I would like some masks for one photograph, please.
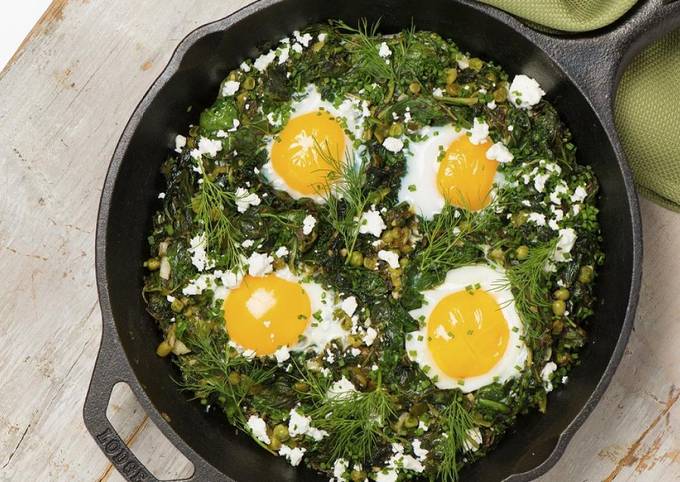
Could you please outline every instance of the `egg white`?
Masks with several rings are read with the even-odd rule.
[[[502,270],[480,264],[462,267],[449,271],[443,283],[432,289],[423,292],[424,300],[423,306],[408,313],[415,319],[425,319],[419,330],[407,334],[405,348],[410,359],[418,364],[421,368],[428,367],[427,375],[435,381],[435,385],[441,389],[459,389],[466,394],[497,381],[501,383],[520,375],[528,356],[528,350],[522,338],[525,330],[514,305],[514,299],[507,280]],[[461,379],[451,377],[438,367],[429,349],[427,341],[427,323],[434,308],[443,298],[479,282],[480,288],[495,298],[508,325],[509,333],[506,351],[496,365],[489,371],[482,375]]]
[[[354,150],[354,159],[357,160],[366,151],[361,147],[355,147],[356,141],[360,140],[364,130],[364,121],[370,115],[365,104],[357,99],[346,99],[336,107],[331,103],[322,99],[321,94],[315,84],[309,84],[296,100],[291,104],[291,112],[288,120],[309,113],[324,110],[342,123],[345,130],[345,142],[346,150]],[[271,159],[271,154],[273,146],[276,141],[275,137],[271,137],[266,144],[268,160],[261,170],[266,179],[275,189],[287,192],[292,198],[297,199],[304,197],[310,198],[319,203],[323,202],[322,196],[316,195],[306,195],[289,186],[277,173],[273,167]],[[280,127],[285,128],[285,123]]]
[[[407,202],[415,211],[419,215],[426,219],[431,219],[442,211],[447,202],[438,187],[437,176],[440,164],[440,158],[452,142],[472,131],[465,129],[459,129],[450,124],[436,127],[426,126],[419,130],[416,135],[423,140],[409,142],[408,149],[405,153],[406,159],[406,173],[402,178],[398,198],[399,202]],[[500,187],[504,182],[504,176],[497,172],[493,182]]]

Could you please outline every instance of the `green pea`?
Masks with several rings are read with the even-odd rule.
[[[515,251],[516,258],[519,260],[525,260],[528,258],[529,250],[528,246],[524,245],[520,245],[522,246],[517,247]]]
[[[171,302],[171,310],[176,313],[181,313],[184,308],[184,304],[180,299],[176,298]]]
[[[589,284],[593,279],[594,275],[594,271],[593,267],[589,265],[585,265],[580,268],[578,277],[578,281],[583,284]]]
[[[251,90],[255,88],[256,82],[254,78],[249,76],[244,79],[243,83],[243,87],[247,90]]]
[[[269,447],[274,450],[276,451],[280,449],[282,445],[282,441],[277,438],[273,436],[272,435],[270,442]]]
[[[312,46],[312,51],[315,53],[319,52],[323,47],[325,44],[325,42],[320,41],[316,41]]]
[[[477,71],[481,70],[484,64],[484,63],[481,59],[477,58],[472,58],[468,60],[469,66],[469,68],[475,71]]]
[[[310,387],[307,383],[303,382],[296,382],[293,386],[294,390],[304,393],[308,392]]]
[[[525,211],[519,211],[519,212],[512,215],[511,221],[513,225],[513,226],[518,227],[526,223],[529,217],[529,213]]]
[[[569,290],[563,287],[558,289],[553,293],[553,297],[558,300],[566,301],[570,298],[570,294]]]
[[[493,97],[496,102],[498,103],[502,103],[506,101],[507,99],[507,90],[505,86],[502,86],[498,88],[493,92]]]
[[[453,96],[458,96],[461,92],[461,87],[460,85],[456,83],[451,83],[453,84],[448,84],[446,87],[446,91],[448,95]]]
[[[363,262],[364,267],[371,270],[375,269],[375,268],[377,264],[377,258],[365,257],[364,260],[364,264]]]
[[[350,477],[352,481],[353,482],[360,482],[364,481],[367,477],[367,476],[366,472],[359,470],[355,470],[357,469],[351,471]]]
[[[418,94],[421,90],[421,85],[417,82],[411,82],[413,83],[409,84],[409,91],[414,94]]]
[[[388,134],[393,137],[398,137],[402,135],[403,133],[403,125],[400,123],[393,123],[390,127]]]
[[[341,326],[344,330],[349,331],[351,330],[353,323],[350,317],[345,314],[345,315],[342,319]]]
[[[457,79],[458,72],[455,68],[451,68],[446,70],[446,81],[447,85],[453,84]]]
[[[160,260],[157,258],[149,258],[144,264],[145,267],[150,271],[154,271],[159,269],[160,267]]]
[[[287,441],[289,438],[289,433],[288,429],[285,425],[279,424],[274,427],[273,432],[273,437],[274,437],[283,442]]]
[[[233,371],[229,373],[228,378],[228,382],[232,385],[238,385],[241,381],[241,377],[239,373],[234,371]]]
[[[364,258],[362,253],[357,251],[353,251],[350,255],[349,257],[349,261],[350,265],[354,267],[358,267],[362,265],[363,263]]]
[[[501,263],[504,261],[505,257],[504,251],[500,248],[494,248],[489,254],[490,258],[495,261],[499,263]]]
[[[409,414],[406,418],[404,422],[404,425],[408,428],[414,428],[418,426],[419,422],[418,418],[414,416]]]
[[[553,313],[557,316],[563,316],[566,310],[566,305],[564,301],[562,300],[554,300],[552,304],[552,309]]]
[[[171,352],[172,351],[172,347],[168,342],[164,340],[159,344],[157,348],[156,353],[159,357],[164,357],[168,356]]]

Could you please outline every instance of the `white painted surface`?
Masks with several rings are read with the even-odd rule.
[[[180,39],[197,26],[230,13],[249,0],[120,0],[114,1],[56,0],[41,28],[9,69],[0,74],[0,340],[0,481],[121,481],[82,423],[82,407],[100,339],[101,321],[94,281],[94,231],[100,191],[113,149],[134,107],[166,63]],[[617,373],[599,405],[573,439],[557,466],[540,480],[547,482],[588,481],[680,481],[680,366],[680,295],[680,215],[642,200],[645,251],[644,274],[636,327]],[[157,476],[183,476],[191,471],[144,414],[129,391],[120,390],[109,407],[111,420],[136,454]]]
[[[51,2],[51,0],[2,0],[0,3],[0,71],[3,68]]]

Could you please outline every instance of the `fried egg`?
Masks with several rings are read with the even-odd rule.
[[[480,264],[462,267],[449,271],[443,283],[435,288],[423,292],[424,306],[409,312],[411,316],[420,322],[419,330],[407,334],[405,348],[408,355],[434,382],[439,389],[459,389],[467,393],[495,382],[504,382],[519,375],[527,360],[528,351],[523,339],[523,326],[514,305],[514,300],[504,273],[489,266]]]
[[[462,130],[450,125],[435,127],[425,127],[418,132],[419,141],[410,141],[406,155],[406,173],[402,179],[398,199],[407,202],[422,216],[429,219],[441,211],[446,203],[462,208],[474,211],[482,209],[490,203],[494,182],[500,182],[500,177],[497,173],[498,161],[487,158],[487,152],[493,144],[488,137],[488,125],[476,122],[472,130]],[[484,125],[486,129],[477,129]]]
[[[345,345],[349,333],[342,328],[340,320],[335,318],[334,313],[339,306],[334,293],[327,290],[317,283],[303,280],[291,272],[288,268],[260,276],[245,275],[238,285],[228,290],[224,298],[223,309],[226,330],[231,342],[244,350],[249,350],[258,356],[272,355],[283,347],[292,351],[305,351],[311,349],[317,352],[322,351],[331,340],[338,339]]]
[[[328,183],[328,176],[338,166],[328,159],[343,162],[359,154],[355,149],[355,144],[362,136],[364,119],[369,115],[366,104],[356,99],[346,99],[337,106],[323,99],[315,85],[310,84],[296,101],[292,103],[290,116],[281,129],[268,144],[268,161],[263,167],[263,174],[276,189],[285,191],[295,199],[307,197],[322,203],[322,197],[319,193]]]

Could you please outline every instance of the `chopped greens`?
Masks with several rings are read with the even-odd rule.
[[[394,35],[381,35],[379,24],[331,22],[296,32],[229,72],[215,100],[178,139],[161,170],[166,182],[148,239],[144,298],[163,335],[156,354],[175,357],[178,385],[209,410],[217,411],[271,454],[285,456],[293,466],[302,463],[339,480],[460,480],[463,467],[483,457],[529,411],[549,412],[548,391],[567,383],[568,370],[579,362],[579,350],[586,342],[589,319],[595,310],[594,285],[603,258],[597,208],[598,183],[586,159],[579,159],[570,133],[549,101],[539,100],[543,91],[519,92],[501,66],[471,56],[437,34],[411,28]],[[475,391],[460,378],[453,388],[439,388],[448,374],[433,365],[414,362],[419,353],[406,344],[475,339],[477,328],[453,333],[453,328],[427,333],[428,316],[410,314],[426,305],[425,293],[442,285],[453,270],[481,264],[503,274],[503,282],[491,289],[472,278],[460,288],[467,300],[477,300],[481,290],[512,292],[501,309],[515,309],[521,322],[507,331],[520,337],[528,355],[512,377],[495,376]],[[440,127],[483,137],[490,147],[486,156],[496,170],[488,205],[475,212],[450,203],[439,184],[404,181],[415,149],[441,132]],[[307,329],[265,355],[235,341],[231,315],[223,313],[223,301],[253,278],[273,274],[293,284],[292,296],[308,296],[311,306],[287,306],[288,324],[308,321]],[[305,129],[290,142],[298,157],[294,169],[313,159],[309,172],[326,168],[324,180],[307,197],[286,186],[271,160],[273,146],[284,141],[286,125],[306,112],[301,106],[318,94],[316,111],[331,113],[346,137],[343,153]],[[264,316],[279,300],[265,289],[251,294],[241,316],[259,320],[257,330],[272,330],[272,321]],[[405,201],[401,192],[418,199],[428,195],[442,197],[442,207],[430,216]],[[436,167],[448,155],[444,144],[430,158]]]

